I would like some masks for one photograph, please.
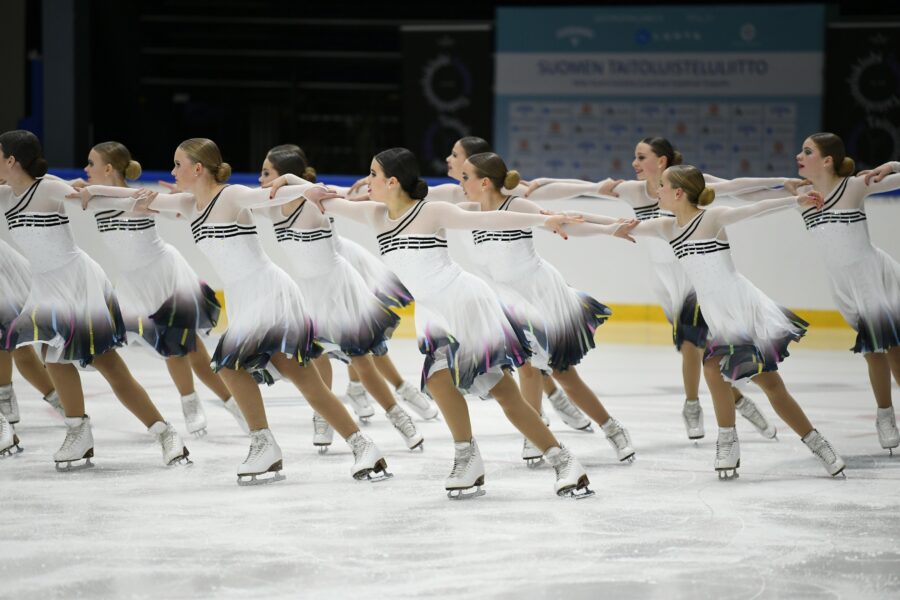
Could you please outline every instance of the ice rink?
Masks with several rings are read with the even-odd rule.
[[[395,478],[375,485],[350,479],[351,452],[339,439],[323,457],[313,450],[311,409],[293,388],[281,382],[264,391],[271,426],[284,452],[286,482],[239,489],[234,473],[249,445],[228,413],[203,388],[210,435],[188,442],[194,466],[164,468],[158,446],[117,402],[97,372],[82,374],[94,427],[96,468],[72,473],[55,473],[51,456],[65,438],[62,422],[16,374],[22,420],[17,429],[26,452],[0,462],[0,499],[4,508],[0,598],[450,598],[854,598],[900,598],[900,456],[891,459],[878,445],[864,360],[847,352],[795,346],[781,373],[814,424],[847,460],[847,479],[832,480],[794,433],[775,417],[763,394],[751,385],[748,393],[778,426],[778,441],[766,441],[738,416],[743,460],[739,480],[719,482],[712,468],[716,434],[712,405],[704,390],[706,437],[697,444],[687,441],[681,418],[680,360],[670,346],[605,343],[601,329],[599,348],[589,354],[580,370],[613,415],[629,429],[638,455],[634,464],[619,464],[603,435],[569,430],[545,403],[554,433],[575,452],[589,472],[596,497],[579,501],[558,499],[553,492],[553,470],[546,466],[530,471],[519,457],[523,440],[492,401],[470,400],[475,432],[486,464],[486,496],[469,501],[448,501],[442,484],[452,465],[452,444],[444,422],[416,423],[426,437],[424,453],[409,453],[380,410],[365,429],[384,452]],[[126,350],[125,357],[167,418],[185,432],[177,395],[161,362],[140,351]],[[392,355],[406,377],[417,382],[421,359],[411,338],[392,341]],[[346,371],[335,367],[335,390],[346,389]]]

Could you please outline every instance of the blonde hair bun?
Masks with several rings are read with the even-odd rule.
[[[841,162],[840,166],[837,170],[837,175],[844,177],[849,176],[853,174],[855,170],[855,163],[853,159],[845,156]]]
[[[672,164],[675,165],[681,165],[683,162],[683,157],[682,153],[676,150],[673,153],[673,159]]]
[[[305,170],[304,170],[302,174],[302,178],[310,182],[315,183],[317,174],[315,169],[311,166],[307,166]]]
[[[699,194],[697,200],[697,206],[706,206],[712,203],[715,199],[715,190],[706,186]]]
[[[231,166],[226,162],[222,162],[218,166],[214,175],[215,180],[219,183],[223,183],[227,181],[231,176],[232,170]]]
[[[142,173],[142,169],[140,163],[134,160],[130,160],[125,168],[124,175],[127,180],[135,180],[139,178]]]
[[[521,180],[521,177],[518,171],[513,169],[508,171],[505,176],[503,184],[505,189],[511,190],[518,186]]]

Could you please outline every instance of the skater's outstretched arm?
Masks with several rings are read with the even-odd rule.
[[[459,229],[469,230],[480,229],[495,230],[525,228],[541,226],[554,231],[559,230],[561,224],[581,222],[581,218],[577,216],[532,214],[510,212],[506,211],[472,212],[465,211],[456,206],[443,203],[428,203],[421,213],[422,217],[433,220],[434,228]]]
[[[598,197],[615,198],[619,196],[614,190],[621,181],[608,178],[598,182],[591,182],[580,180],[568,180],[544,178],[539,178],[532,181],[524,195],[530,199],[537,201],[566,200],[584,196],[591,197]]]
[[[775,199],[765,200],[739,207],[727,207],[723,206],[704,209],[706,213],[705,218],[715,228],[721,228],[741,221],[788,208],[800,207],[816,207],[821,209],[824,203],[822,195],[814,191],[810,191],[802,195]]]
[[[876,168],[867,170],[860,171],[857,175],[857,177],[863,177],[867,185],[873,182],[877,183],[887,176],[893,173],[900,173],[900,162],[896,161],[892,161],[883,164]]]

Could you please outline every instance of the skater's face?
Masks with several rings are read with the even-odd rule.
[[[15,158],[12,156],[7,156],[2,150],[2,146],[0,146],[0,179],[4,180],[8,179],[12,166],[15,162]]]
[[[673,188],[668,176],[664,172],[660,180],[658,191],[658,199],[660,208],[674,213],[680,202],[684,201],[684,190],[677,188]]]
[[[264,160],[258,181],[259,181],[260,185],[265,185],[280,176],[280,173],[275,169],[267,157]]]
[[[390,178],[386,177],[382,166],[377,161],[373,159],[370,165],[370,172],[367,180],[369,197],[374,200],[384,202],[387,200],[390,191],[394,186],[399,186],[399,182],[393,177]]]
[[[461,144],[457,141],[453,146],[450,154],[446,159],[448,176],[460,182],[462,178],[462,169],[467,157],[466,153]]]
[[[664,163],[666,159],[656,155],[648,144],[641,142],[635,147],[634,158],[632,163],[637,179],[642,181],[656,177],[665,167]]]
[[[823,157],[819,148],[812,139],[807,138],[803,143],[800,153],[796,156],[798,172],[800,176],[806,178],[815,177],[829,169],[833,170],[833,160],[831,156]]]
[[[99,153],[92,149],[89,153],[86,166],[84,168],[88,183],[99,185],[107,185],[113,182],[113,168],[109,163],[105,162]]]
[[[173,157],[174,167],[171,172],[172,177],[175,179],[175,183],[178,188],[184,190],[191,190],[200,178],[203,173],[203,168],[201,164],[193,162],[187,154],[179,147]]]
[[[490,183],[488,178],[478,177],[472,164],[466,160],[463,164],[461,170],[461,186],[465,195],[469,200],[478,201],[487,190]]]

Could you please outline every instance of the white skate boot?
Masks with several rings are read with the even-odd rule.
[[[20,441],[15,432],[13,427],[4,416],[0,413],[0,458],[4,458],[15,455],[24,451],[19,445]]]
[[[232,397],[223,403],[223,405],[232,415],[239,426],[244,433],[249,435],[250,433],[249,427],[235,399]]]
[[[813,429],[810,433],[805,436],[801,441],[806,445],[821,462],[828,473],[832,478],[844,472],[845,467],[845,463],[830,444],[817,430]]]
[[[591,420],[586,417],[570,400],[562,389],[559,388],[547,397],[556,412],[567,426],[580,431],[593,432],[591,425]]]
[[[437,418],[439,414],[438,409],[434,406],[426,395],[421,392],[418,388],[406,381],[404,381],[396,390],[397,394],[423,419],[428,420]]]
[[[148,428],[148,432],[152,435],[156,437],[160,444],[163,455],[163,460],[166,466],[181,465],[190,465],[194,463],[188,458],[189,452],[184,444],[181,437],[172,425],[163,421],[158,421]]]
[[[93,456],[93,439],[89,416],[79,417],[65,417],[65,423],[67,430],[66,437],[61,447],[54,455],[57,471],[70,471],[88,468],[94,466],[90,460]],[[82,459],[86,462],[79,463]]]
[[[767,439],[774,439],[777,435],[777,430],[775,426],[769,423],[763,414],[758,409],[754,402],[744,395],[735,405],[738,412],[754,426],[761,435]]]
[[[358,431],[346,439],[354,455],[354,463],[351,468],[351,474],[354,479],[363,481],[376,482],[383,481],[394,476],[387,471],[387,463],[373,441]]]
[[[283,465],[281,450],[269,429],[261,429],[250,433],[250,449],[244,462],[237,469],[237,482],[239,486],[246,486],[272,483],[286,479],[281,473]],[[263,478],[258,477],[272,472],[272,476]]]
[[[11,424],[16,424],[20,421],[19,409],[15,392],[11,383],[0,387],[0,412],[7,420]]]
[[[205,411],[196,392],[181,397],[182,408],[187,432],[194,435],[199,438],[207,435],[207,420]]]
[[[626,429],[614,418],[610,418],[607,422],[600,426],[606,435],[608,441],[617,453],[617,457],[620,462],[623,461],[634,462],[635,452],[632,446],[630,436]]]
[[[876,427],[880,444],[883,449],[888,449],[891,456],[893,455],[893,449],[900,445],[900,432],[897,427],[893,405],[887,409],[877,408]]]
[[[317,448],[319,454],[325,454],[328,450],[333,440],[334,430],[324,417],[315,412],[313,414],[313,422],[314,430],[313,443]]]
[[[682,414],[684,423],[689,440],[702,439],[705,435],[702,407],[698,399],[686,399],[683,407]]]
[[[543,458],[544,458],[543,452],[527,438],[523,438],[523,443],[522,458],[526,463],[527,467],[532,468],[536,468],[544,462]]]
[[[53,389],[48,395],[43,397],[44,401],[63,418],[65,418],[65,412],[60,400],[57,392]]]
[[[735,427],[725,428],[720,427],[716,447],[715,471],[716,469],[720,480],[735,479],[739,477],[737,470],[740,466],[740,447]]]
[[[485,479],[485,474],[483,462],[475,440],[473,439],[468,442],[454,442],[455,452],[453,468],[445,482],[445,488],[448,492],[448,498],[456,500],[473,498],[485,495],[486,491],[482,489]]]
[[[400,434],[407,446],[408,450],[424,450],[424,438],[417,430],[409,414],[408,415],[398,403],[385,414],[394,427]]]
[[[371,404],[366,391],[362,383],[350,381],[346,393],[346,397],[360,421],[365,424],[374,414],[374,409]]]
[[[578,460],[563,446],[549,448],[545,455],[546,460],[556,471],[555,491],[558,496],[568,498],[581,499],[591,497],[595,493],[588,488],[589,480],[585,470]]]

